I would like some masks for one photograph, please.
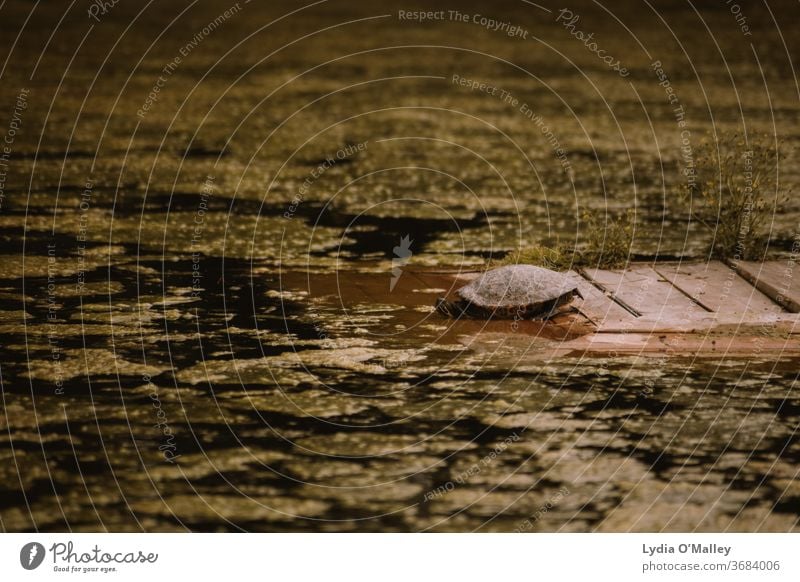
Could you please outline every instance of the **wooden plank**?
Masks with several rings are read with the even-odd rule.
[[[634,316],[612,300],[608,295],[600,290],[575,271],[570,271],[565,275],[576,285],[584,300],[576,299],[574,304],[580,312],[599,328],[606,326],[614,326],[618,327],[633,324]]]
[[[662,334],[642,333],[615,334],[611,333],[598,333],[584,336],[561,344],[545,353],[547,358],[587,356],[592,357],[630,355],[639,355],[655,357],[686,357],[693,358],[716,357],[769,357],[778,354],[782,357],[793,357],[800,356],[800,340],[795,336],[786,338],[765,336],[756,334],[715,336],[711,335],[675,333]]]
[[[656,265],[655,270],[687,295],[711,311],[729,320],[739,319],[743,322],[756,323],[773,319],[774,314],[784,313],[784,310],[766,295],[740,277],[732,268],[718,261],[712,261],[708,263],[680,264],[676,263]]]
[[[796,262],[790,258],[786,260],[761,262],[741,261],[731,262],[731,266],[745,279],[754,285],[761,291],[785,309],[793,313],[800,313],[800,272],[796,273]]]
[[[630,267],[623,271],[614,271],[598,269],[587,269],[585,275],[622,302],[641,314],[636,323],[637,329],[642,329],[680,327],[697,323],[708,319],[709,311],[688,297],[648,265]]]

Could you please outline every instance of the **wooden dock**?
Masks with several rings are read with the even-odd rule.
[[[598,290],[578,309],[597,323],[596,333],[579,339],[572,347],[579,349],[584,342],[587,350],[610,349],[617,352],[689,355],[736,355],[746,357],[774,357],[800,354],[800,328],[797,324],[800,307],[800,286],[793,278],[795,263],[788,261],[726,264],[714,261],[710,263],[637,265],[622,271],[588,270],[582,273],[582,287]]]
[[[800,271],[793,260],[761,262],[741,262],[728,264],[715,261],[704,263],[635,263],[622,270],[581,269],[568,273],[584,297],[574,299],[569,309],[546,322],[495,320],[450,320],[434,312],[432,306],[437,296],[448,295],[480,274],[406,269],[395,286],[390,289],[388,279],[373,272],[319,275],[292,282],[289,276],[287,288],[301,289],[310,296],[335,298],[349,314],[358,313],[360,306],[395,305],[390,325],[394,334],[397,329],[415,329],[420,342],[439,343],[458,341],[476,349],[497,343],[498,339],[524,343],[529,335],[546,341],[536,343],[545,347],[535,353],[546,358],[587,354],[625,355],[724,356],[773,358],[800,356]]]
[[[622,270],[583,269],[567,274],[573,279],[585,299],[573,302],[574,311],[557,316],[548,324],[565,329],[579,328],[587,332],[554,346],[551,355],[597,352],[616,354],[712,355],[716,354],[771,357],[800,355],[800,268],[795,278],[795,262],[786,260],[761,263],[750,262],[666,263],[632,264]]]

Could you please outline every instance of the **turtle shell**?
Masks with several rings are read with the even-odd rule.
[[[531,265],[511,265],[490,270],[456,292],[459,297],[481,308],[492,309],[512,308],[516,307],[534,309],[540,304],[554,300],[576,290],[576,286],[565,275],[544,268]]]

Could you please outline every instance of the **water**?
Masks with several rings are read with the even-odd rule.
[[[299,6],[245,6],[200,41],[168,75],[155,101],[147,97],[162,70],[224,8],[195,6],[147,50],[179,3],[140,17],[120,45],[112,46],[139,9],[118,3],[96,26],[66,69],[90,22],[81,11],[67,17],[47,47],[43,43],[60,15],[35,12],[10,59],[0,94],[9,121],[22,86],[30,91],[12,149],[0,215],[0,374],[2,379],[0,525],[4,530],[445,531],[785,531],[798,528],[797,361],[766,353],[762,359],[540,357],[556,339],[531,326],[512,333],[502,324],[443,321],[431,308],[448,280],[434,271],[478,268],[524,241],[552,237],[575,240],[584,210],[614,215],[632,206],[637,210],[635,256],[702,259],[710,235],[691,222],[673,194],[681,183],[681,130],[648,63],[660,58],[685,109],[694,144],[712,127],[769,131],[774,122],[789,145],[797,142],[797,91],[774,23],[754,12],[754,43],[764,77],[726,9],[703,9],[729,70],[710,38],[692,33],[696,17],[671,3],[659,8],[687,49],[688,60],[654,14],[640,14],[629,24],[646,44],[650,58],[598,8],[580,7],[581,23],[633,72],[621,79],[543,11],[509,2],[492,9],[498,19],[523,23],[529,38],[510,38],[469,23],[414,25],[390,17],[320,29],[405,8],[325,3],[258,32],[268,21]],[[453,74],[499,86],[541,116],[570,161],[566,168],[542,128],[508,101],[452,83]],[[792,199],[771,222],[775,252],[787,252],[800,215]],[[12,2],[3,21],[20,27],[32,5]],[[782,179],[795,183],[795,154],[790,148]],[[558,58],[548,44],[580,64],[586,77]],[[785,39],[797,24],[780,22]]]

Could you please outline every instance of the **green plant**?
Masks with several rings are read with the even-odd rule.
[[[501,266],[513,264],[531,264],[558,271],[568,270],[576,263],[577,253],[568,246],[558,242],[552,246],[536,243],[519,249],[504,256],[497,264]]]
[[[586,232],[586,242],[581,254],[581,260],[582,264],[603,268],[616,268],[624,266],[627,262],[630,256],[633,239],[635,215],[632,209],[615,219],[604,215],[602,221],[594,214],[585,212],[583,216]]]
[[[592,266],[602,268],[617,268],[625,265],[629,256],[633,238],[634,224],[634,213],[631,211],[616,219],[606,217],[602,223],[592,214],[584,213],[583,217],[586,227],[585,243],[579,248],[558,242],[550,245],[535,243],[509,253],[495,264],[500,266],[512,264],[532,264],[558,271],[562,271],[581,266]]]
[[[778,164],[782,158],[781,145],[770,135],[755,135],[748,137],[737,134],[724,133],[721,137],[703,141],[697,149],[694,161],[694,172],[687,172],[689,179],[682,192],[684,202],[688,204],[691,217],[714,233],[709,253],[716,258],[755,259],[764,255],[768,242],[766,227],[768,215],[776,209],[782,198],[778,175]]]

